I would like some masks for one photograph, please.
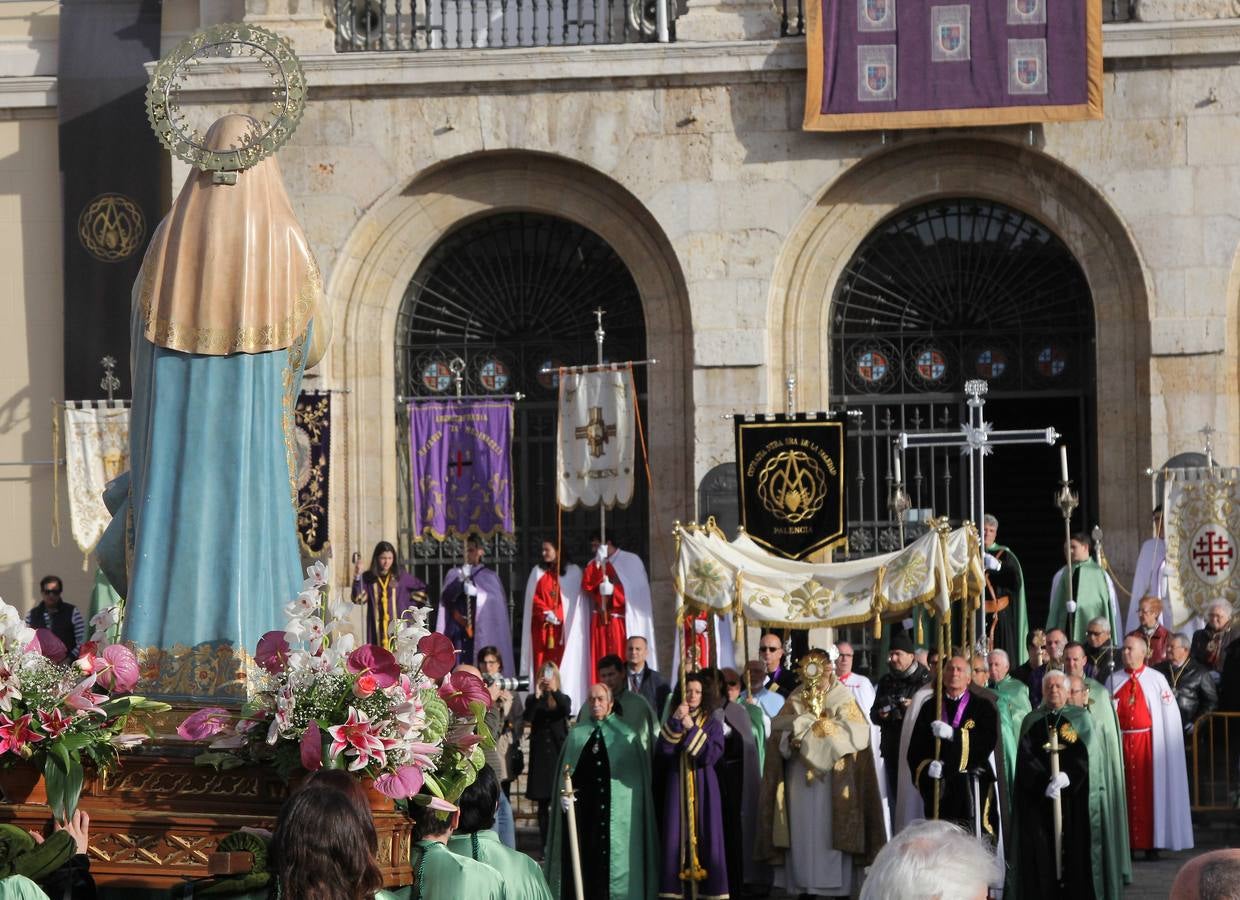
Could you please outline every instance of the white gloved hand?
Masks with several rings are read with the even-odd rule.
[[[608,554],[606,545],[600,545],[596,552],[596,560],[601,567],[607,563]]]
[[[463,586],[463,591],[466,596],[473,597],[477,597],[478,589],[472,582],[466,581]]]
[[[545,621],[549,624],[554,625],[559,625],[560,621],[554,612],[547,610],[544,614]]]
[[[699,619],[694,621],[693,626],[694,632],[699,635],[705,634],[707,630],[707,620]]]
[[[608,597],[614,593],[614,586],[609,579],[604,578],[599,585],[599,592],[601,596]]]
[[[1060,772],[1051,778],[1045,793],[1046,797],[1053,799],[1059,795],[1060,791],[1066,788],[1070,785],[1070,781],[1066,773]]]
[[[927,770],[927,775],[931,778],[937,780],[942,779],[943,763],[939,760],[934,760],[929,763]]]
[[[1002,565],[996,557],[989,553],[984,553],[984,566],[987,571],[997,571],[1001,569]]]
[[[945,722],[940,720],[936,720],[931,722],[930,726],[933,736],[945,741],[949,741],[953,740],[954,732],[953,728]]]
[[[1066,604],[1066,611],[1070,614],[1074,614],[1077,610],[1077,604],[1074,600],[1069,600]]]
[[[561,807],[564,812],[567,813],[570,807],[570,797],[566,794],[561,794]]]
[[[472,572],[472,566],[469,564],[463,564],[460,570],[463,578],[467,579],[471,576]]]

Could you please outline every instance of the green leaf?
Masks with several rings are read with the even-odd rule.
[[[65,784],[63,799],[64,816],[60,821],[65,822],[74,814],[79,801],[84,781],[84,768],[75,756],[71,761]]]
[[[223,771],[244,765],[245,761],[231,753],[220,751],[205,751],[195,757],[195,765],[212,766],[218,771]]]
[[[88,733],[77,732],[64,734],[53,743],[53,747],[58,745],[69,751],[73,751],[82,749],[89,745],[98,741],[102,737],[97,733]]]
[[[44,770],[45,786],[49,804],[55,818],[59,821],[65,821],[64,810],[68,776],[66,770],[52,753],[49,753],[45,762]]]
[[[59,764],[61,773],[67,773],[70,763],[69,748],[66,747],[63,741],[59,741],[52,744],[48,749],[48,760]]]

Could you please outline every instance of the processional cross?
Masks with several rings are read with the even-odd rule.
[[[1015,444],[1041,444],[1054,445],[1061,435],[1053,428],[995,431],[990,423],[982,419],[988,385],[985,380],[973,379],[966,382],[964,388],[969,409],[968,422],[960,426],[959,431],[900,432],[896,439],[900,450],[940,447],[956,447],[969,456],[970,514],[977,526],[981,551],[985,552],[983,532],[983,519],[985,512],[984,458],[992,453],[994,445]],[[979,607],[978,636],[986,635],[985,603]],[[896,496],[904,494],[904,487],[897,470]]]

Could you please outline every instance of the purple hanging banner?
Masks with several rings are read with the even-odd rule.
[[[514,531],[511,474],[511,441],[513,429],[513,401],[415,401],[409,403],[413,508],[415,533],[419,537],[428,535],[440,541],[452,534],[463,536],[471,532],[487,536]]]

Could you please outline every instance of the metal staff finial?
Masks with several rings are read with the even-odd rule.
[[[1213,452],[1212,437],[1216,430],[1208,423],[1198,430],[1203,439],[1203,451],[1206,457],[1207,463],[1207,467],[1212,468],[1215,466]]]
[[[117,363],[116,359],[112,355],[107,355],[101,359],[101,364],[105,372],[104,376],[100,383],[100,387],[107,392],[107,398],[110,404],[114,399],[114,392],[120,389],[121,385],[121,381],[114,373]]]

